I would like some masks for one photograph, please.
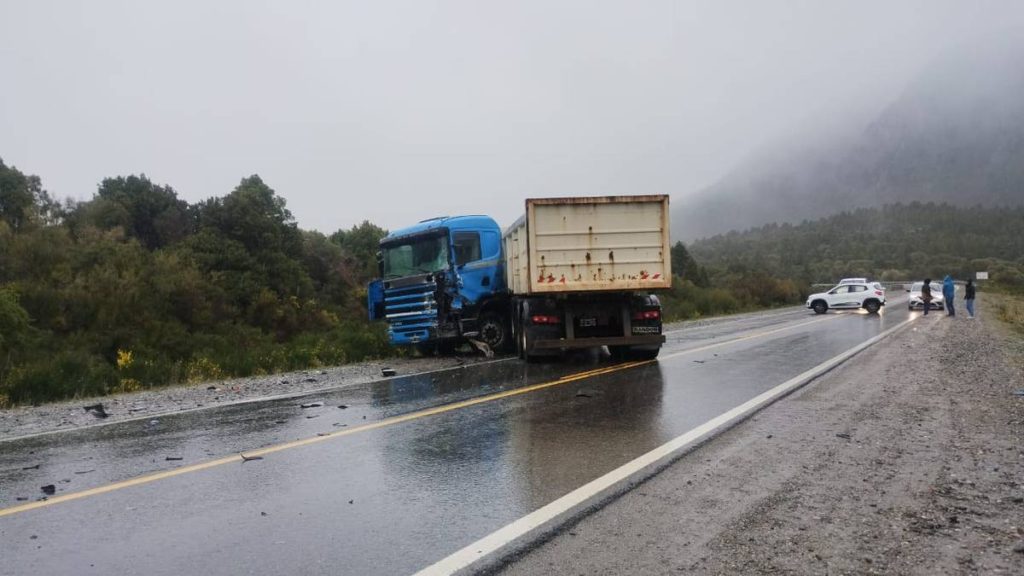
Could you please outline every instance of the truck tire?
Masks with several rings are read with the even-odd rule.
[[[529,363],[537,362],[537,356],[529,352],[532,342],[529,325],[530,314],[528,304],[524,303],[521,308],[519,319],[517,326],[518,327],[517,350],[520,358]]]
[[[629,359],[630,355],[630,347],[628,346],[617,345],[615,346],[610,345],[608,348],[612,360],[619,361],[624,361]]]
[[[656,359],[660,352],[661,346],[653,350],[649,349],[632,349],[628,352],[631,359],[641,361],[647,361]]]
[[[479,330],[479,339],[490,347],[492,351],[497,353],[505,350],[508,346],[509,339],[510,341],[508,322],[506,322],[504,316],[492,311],[487,311],[480,315],[478,322]]]

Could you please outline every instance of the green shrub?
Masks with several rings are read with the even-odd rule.
[[[117,371],[115,367],[87,353],[80,351],[65,351],[57,354],[54,358],[43,361],[39,361],[13,369],[5,383],[3,393],[14,404],[38,403],[57,399],[99,395],[105,394],[119,383]]]

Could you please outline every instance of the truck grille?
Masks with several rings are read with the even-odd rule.
[[[437,327],[437,315],[435,293],[437,286],[432,280],[426,282],[394,288],[385,288],[385,316],[390,326],[391,338],[393,343],[408,343],[428,339],[430,330]]]

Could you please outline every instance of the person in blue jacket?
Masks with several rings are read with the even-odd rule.
[[[955,296],[955,287],[954,282],[951,276],[947,275],[944,280],[942,289],[948,316],[955,316],[954,300]]]

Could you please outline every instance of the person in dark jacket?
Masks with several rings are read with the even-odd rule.
[[[951,276],[948,275],[944,278],[942,290],[948,316],[955,316],[955,309],[954,305],[955,293],[955,285]]]
[[[930,282],[931,282],[930,278],[926,278],[923,282],[921,289],[921,298],[923,305],[924,315],[928,315],[931,304],[932,299]]]
[[[965,289],[965,304],[970,318],[974,318],[975,314],[974,309],[975,291],[976,289],[973,280],[968,280]]]

